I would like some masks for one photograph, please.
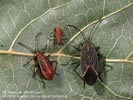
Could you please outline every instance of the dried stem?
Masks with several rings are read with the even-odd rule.
[[[123,59],[106,59],[106,62],[111,63],[132,63],[133,65],[133,60]]]
[[[0,50],[0,54],[6,55],[4,54],[9,55],[23,56],[32,56],[30,57],[36,56],[34,54],[24,53],[20,52],[10,51]],[[106,59],[106,62],[109,63],[132,63],[133,65],[133,60],[123,59]],[[56,52],[58,53],[53,53],[49,55],[53,56],[64,57],[76,59],[80,59],[80,57],[74,57],[70,55],[67,55],[62,53]],[[46,56],[50,54],[49,53],[45,53]]]

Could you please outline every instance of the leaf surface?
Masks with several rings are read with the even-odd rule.
[[[16,0],[0,0],[0,43],[4,45],[4,47],[0,47],[1,50],[13,50],[15,51],[28,53],[30,52],[16,43],[21,42],[26,44],[33,48],[35,43],[35,35],[40,32],[44,33],[43,34],[40,39],[40,47],[44,47],[48,43],[48,49],[44,52],[50,53],[56,52],[64,48],[67,43],[71,39],[76,35],[78,31],[74,29],[65,27],[65,25],[68,24],[74,25],[80,29],[84,29],[83,32],[87,38],[93,26],[87,27],[88,24],[97,20],[102,17],[106,17],[102,22],[98,28],[93,36],[92,41],[95,45],[101,47],[100,52],[108,59],[125,59],[133,50],[133,12],[133,7],[131,6],[124,10],[120,10],[128,5],[133,3],[132,0],[71,0],[73,1],[67,0]],[[71,100],[79,100],[83,99],[86,100],[90,99],[99,100],[124,100],[133,99],[133,64],[125,63],[106,63],[112,66],[112,70],[106,71],[106,70],[111,69],[106,66],[105,71],[101,74],[104,81],[104,83],[102,83],[98,80],[94,86],[90,86],[86,85],[83,89],[83,83],[81,79],[73,71],[74,65],[63,66],[59,64],[57,66],[57,73],[61,74],[57,77],[56,74],[52,81],[45,80],[46,88],[44,89],[42,83],[38,80],[32,77],[33,74],[34,64],[33,62],[25,67],[22,66],[27,62],[27,57],[4,55],[0,55],[0,99],[2,100],[6,97],[6,100],[22,100],[35,99],[42,100],[42,98],[49,100],[61,99],[62,100],[68,99]],[[63,33],[68,40],[64,41],[64,46],[54,49],[53,42],[48,39],[50,34],[53,33],[55,27],[59,26],[63,29]],[[63,53],[71,55],[74,50],[70,44],[77,45],[83,41],[82,35],[78,35],[74,40],[70,42],[68,46],[65,48]],[[63,62],[67,62],[69,58],[65,57],[61,57]],[[56,60],[57,57],[51,57],[50,61],[52,59]],[[78,71],[81,75],[81,69],[79,66]],[[75,54],[80,55],[80,52],[76,51]],[[116,14],[111,14],[116,11],[119,10]],[[133,56],[129,59],[133,60]],[[105,16],[110,15],[107,17]]]

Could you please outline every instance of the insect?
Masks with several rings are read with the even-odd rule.
[[[62,29],[58,26],[59,27],[54,28],[54,38],[49,40],[54,40],[54,45],[57,45],[54,47],[61,46],[63,45],[63,40],[67,40],[67,39],[63,37],[66,35],[64,35],[62,30],[64,29]]]
[[[85,83],[86,83],[91,86],[95,84],[98,77],[99,77],[99,78],[103,83],[101,76],[100,76],[103,69],[103,67],[100,71],[99,59],[100,60],[102,56],[100,53],[98,53],[99,46],[97,49],[95,46],[92,42],[91,39],[92,39],[92,35],[93,35],[96,29],[100,23],[101,21],[99,23],[94,25],[93,29],[91,31],[88,39],[87,39],[84,37],[82,32],[76,27],[72,25],[68,25],[66,26],[72,27],[76,29],[81,32],[82,36],[83,36],[84,40],[78,47],[79,48],[72,46],[75,48],[79,51],[80,51],[80,64],[76,64],[78,65],[74,68],[74,73],[75,71],[77,75],[82,79],[84,83],[84,87],[85,87]],[[83,76],[82,76],[76,71],[79,66],[80,65],[82,69],[82,72]],[[81,45],[81,50],[80,48]]]
[[[47,46],[47,44],[44,49],[40,50],[38,48],[38,38],[40,37],[41,33],[38,33],[35,37],[35,42],[36,40],[35,46],[35,50],[34,50],[29,46],[28,46],[25,44],[19,42],[18,44],[27,49],[32,53],[35,54],[35,58],[34,56],[33,59],[35,63],[35,67],[33,72],[34,74],[38,74],[38,76],[39,76],[41,80],[44,84],[45,86],[45,83],[42,78],[45,78],[47,80],[51,80],[53,79],[55,74],[59,75],[56,73],[56,65],[54,69],[53,63],[55,62],[57,66],[57,62],[55,61],[49,61],[49,59],[50,55],[46,56],[44,54],[43,50],[45,50]],[[33,60],[31,59],[23,66],[25,66],[31,62]]]
[[[60,27],[56,27],[54,30],[55,34],[56,42],[57,45],[62,45],[63,44],[62,41],[62,31]]]

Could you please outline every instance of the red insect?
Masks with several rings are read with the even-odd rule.
[[[54,66],[52,64],[47,58],[48,57],[44,56],[42,52],[38,51],[36,53],[37,60],[39,64],[40,69],[43,76],[48,80],[52,80],[54,76],[55,72]]]
[[[47,46],[47,44],[44,49],[43,49],[39,51],[38,48],[38,41],[37,41],[39,37],[41,34],[42,33],[38,33],[35,38],[36,43],[35,48],[35,50],[34,50],[30,47],[24,44],[19,42],[18,44],[29,50],[31,52],[35,54],[35,58],[34,56],[33,59],[35,63],[34,73],[35,75],[38,74],[42,82],[45,84],[42,78],[45,78],[47,80],[52,80],[55,74],[59,75],[56,73],[56,65],[54,69],[53,62],[55,62],[57,65],[57,62],[56,61],[49,61],[49,59],[48,59],[50,56],[51,55],[45,56],[43,51],[42,50],[45,50]],[[31,59],[23,66],[25,66],[31,62],[33,60]]]
[[[60,27],[56,27],[54,30],[55,32],[56,44],[58,45],[62,45],[63,44],[62,41],[62,31]]]
[[[62,40],[69,40],[63,37],[66,36],[62,33],[65,32],[61,30],[64,30],[59,27],[56,27],[54,30],[54,38],[49,40],[54,40],[54,45],[56,45],[55,48],[58,46],[64,45],[63,44],[64,41]],[[53,33],[53,32],[52,31],[52,33]]]

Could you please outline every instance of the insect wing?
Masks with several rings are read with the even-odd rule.
[[[42,53],[41,55],[37,56],[37,57],[39,64],[42,75],[48,80],[52,80],[54,76],[54,74],[55,74],[53,65],[45,58],[45,55],[44,57]]]
[[[84,74],[84,79],[87,84],[91,86],[95,84],[97,79],[97,76],[91,67],[89,67],[85,75]]]
[[[99,66],[98,59],[94,45],[91,43],[86,41],[83,46],[81,52],[81,57],[80,62],[82,69],[83,75],[84,73],[84,75],[88,72],[86,71],[90,69],[91,66],[92,71],[96,73],[94,74],[98,74],[99,72]]]
[[[52,80],[54,76],[55,72],[54,73],[54,68],[51,64],[47,63],[47,64],[43,62],[39,62],[40,67],[41,71],[41,72],[46,79],[48,80]]]

